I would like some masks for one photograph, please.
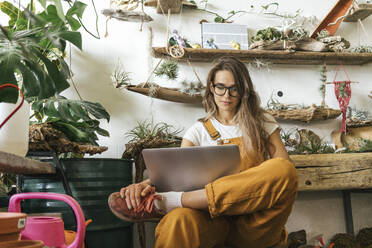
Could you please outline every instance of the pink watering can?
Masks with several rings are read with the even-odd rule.
[[[68,247],[65,243],[64,226],[62,219],[58,217],[38,216],[33,216],[27,217],[25,229],[21,232],[22,240],[42,240],[46,246],[58,248],[81,248],[83,244],[85,236],[85,217],[78,203],[71,197],[67,195],[54,193],[47,193],[40,192],[36,193],[27,193],[15,194],[10,198],[8,212],[20,212],[20,201],[26,199],[49,199],[62,201],[70,205],[74,212],[77,224],[77,234],[75,239]]]

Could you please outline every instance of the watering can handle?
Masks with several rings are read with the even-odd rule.
[[[4,85],[0,85],[0,89],[6,88],[7,87],[11,87],[15,88],[20,92],[22,99],[20,103],[4,121],[0,123],[0,130],[4,124],[5,125],[6,122],[20,109],[24,102],[24,97],[23,93],[16,85],[10,84],[2,84]]]
[[[77,224],[77,234],[75,240],[67,248],[81,248],[85,237],[85,219],[84,214],[80,206],[75,199],[67,195],[55,193],[46,193],[42,192],[34,193],[24,193],[16,194],[11,197],[9,201],[9,205],[8,212],[21,212],[20,204],[21,200],[26,199],[47,199],[63,201],[64,202],[71,206],[74,212]]]

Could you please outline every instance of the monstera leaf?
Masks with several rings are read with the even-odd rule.
[[[61,71],[54,62],[47,58],[45,54],[41,53],[39,43],[42,38],[39,37],[40,32],[42,32],[42,28],[38,28],[27,30],[16,31],[10,34],[5,28],[0,25],[0,85],[8,83],[18,85],[19,82],[22,82],[22,87],[26,97],[36,97],[40,99],[48,98],[56,94],[61,92],[69,87],[67,80],[66,74]],[[0,102],[10,102],[14,103],[17,101],[18,93],[15,89],[5,89],[0,92]],[[21,79],[17,80],[15,75],[19,75]]]
[[[57,129],[63,132],[72,141],[95,144],[97,146],[96,140],[98,140],[96,133],[103,136],[109,136],[109,133],[105,130],[99,127],[99,119],[106,119],[109,123],[110,117],[109,113],[105,110],[101,104],[87,101],[77,100],[70,100],[58,95],[58,98],[52,98],[40,101],[34,101],[32,104],[32,109],[36,118],[41,122],[49,122]]]

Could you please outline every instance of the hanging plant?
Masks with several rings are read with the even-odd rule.
[[[111,76],[111,79],[113,84],[115,88],[122,88],[122,87],[130,85],[131,81],[130,74],[130,72],[126,72],[123,68],[120,60],[118,60],[118,62],[114,71]]]
[[[155,70],[154,74],[159,77],[163,75],[166,75],[169,79],[174,80],[178,77],[178,65],[175,61],[171,60],[166,60]]]

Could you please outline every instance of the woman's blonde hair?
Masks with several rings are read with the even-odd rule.
[[[237,107],[237,111],[234,117],[234,122],[238,124],[242,132],[243,140],[243,149],[256,157],[257,163],[260,163],[269,158],[269,151],[270,143],[268,138],[269,134],[264,130],[264,122],[270,121],[264,116],[265,111],[260,106],[260,101],[259,97],[255,91],[248,71],[245,65],[237,59],[230,57],[222,57],[216,61],[215,65],[211,69],[207,78],[207,84],[203,102],[207,115],[203,120],[206,120],[212,117],[217,117],[218,112],[218,108],[214,100],[214,96],[210,85],[214,83],[216,72],[225,70],[229,71],[233,74],[240,101]]]

